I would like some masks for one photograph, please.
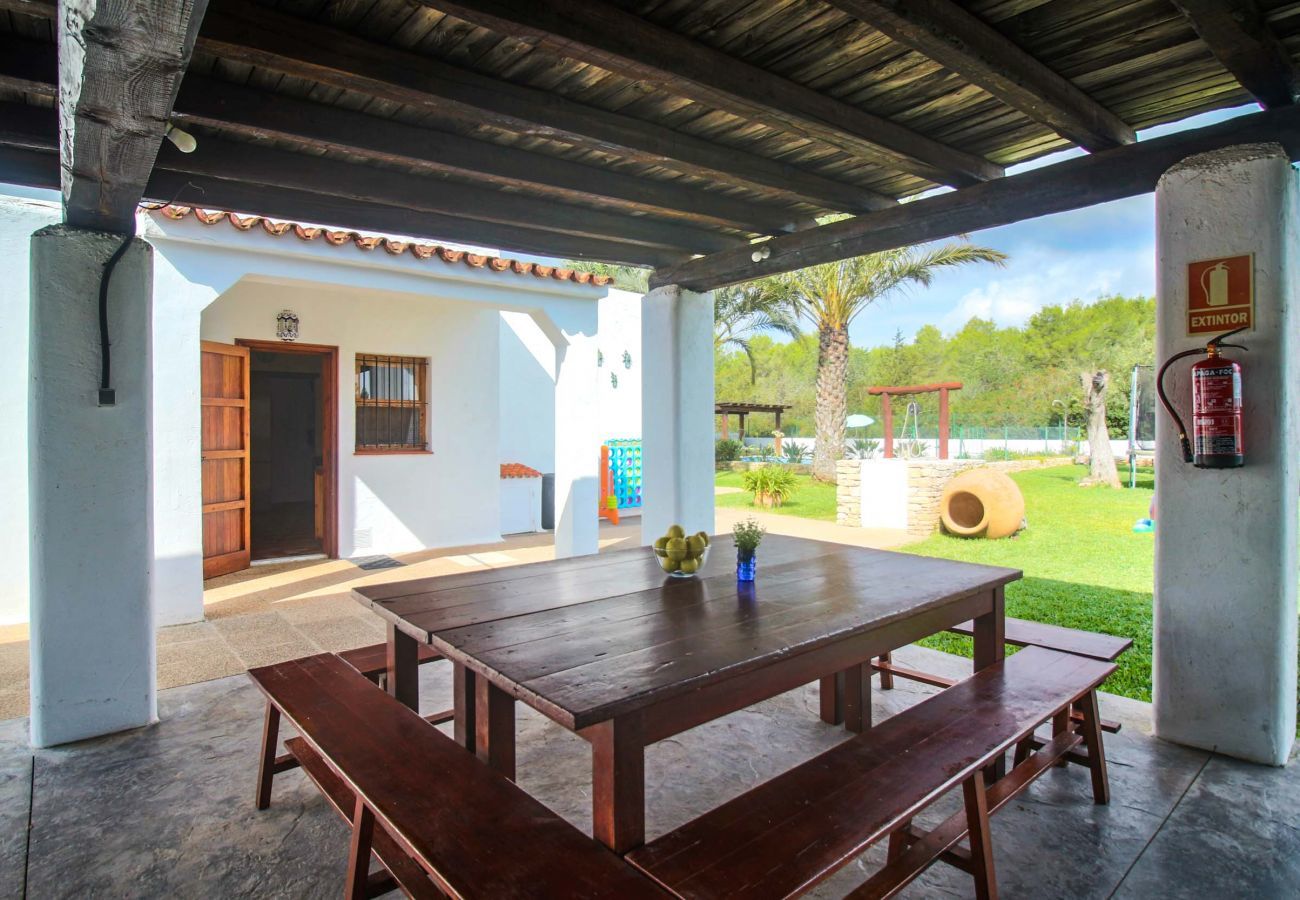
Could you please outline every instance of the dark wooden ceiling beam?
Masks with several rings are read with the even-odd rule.
[[[1002,168],[977,155],[954,148],[894,122],[784,78],[599,0],[534,0],[525,4],[508,0],[418,0],[423,4],[494,31],[529,43],[552,54],[582,61],[630,79],[650,83],[671,93],[777,129],[841,149],[865,161],[912,174],[938,184],[964,185],[1001,177]]]
[[[467,242],[500,249],[505,253],[526,253],[562,259],[587,259],[638,266],[662,266],[681,259],[682,254],[658,248],[640,246],[609,240],[597,240],[414,210],[401,207],[362,202],[324,194],[178,172],[159,167],[152,175],[145,193],[148,200],[261,215],[282,220],[318,224],[382,234],[398,234],[431,241]]]
[[[59,49],[59,94],[61,181],[65,222],[78,227],[125,233],[133,227],[135,212],[161,144],[177,90],[191,54],[207,0],[61,0],[56,18]]]
[[[1283,145],[1292,160],[1300,159],[1300,107],[1292,106],[1263,112],[1204,127],[1072,159],[991,182],[899,205],[896,209],[871,213],[770,240],[760,245],[771,251],[767,258],[755,263],[751,257],[755,245],[689,260],[654,272],[651,285],[676,284],[699,291],[903,246],[926,242],[1151,192],[1164,172],[1190,155],[1238,144],[1277,142]]]
[[[186,154],[167,144],[160,149],[156,167],[183,174],[320,193],[365,204],[400,206],[410,210],[601,241],[610,240],[676,252],[680,256],[746,244],[743,239],[684,225],[573,207],[534,198],[502,193],[494,189],[465,185],[269,147],[204,136],[194,154]],[[57,130],[54,110],[0,103],[0,144],[45,150],[53,147]]]
[[[183,82],[173,108],[173,119],[184,125],[219,127],[255,140],[271,139],[292,142],[305,149],[334,150],[369,160],[485,182],[502,187],[539,189],[571,202],[605,201],[634,212],[678,217],[699,224],[732,228],[759,234],[778,234],[809,226],[813,220],[779,208],[651,179],[639,178],[546,155],[481,141],[191,74]],[[0,34],[0,86],[53,98],[56,94],[57,60],[54,46]]]
[[[428,240],[470,241],[506,250],[569,259],[585,259],[649,267],[668,265],[683,258],[681,253],[605,240],[594,240],[417,211],[265,185],[216,178],[166,169],[163,165],[156,167],[144,192],[144,200],[261,215],[285,220],[382,233],[395,233]],[[0,117],[0,182],[52,189],[59,188],[59,161],[55,139],[45,140],[43,147],[10,144],[13,129]]]
[[[0,139],[0,183],[13,184],[55,190],[59,190],[59,161],[57,151],[51,148],[43,150],[7,145]]]
[[[1173,4],[1183,13],[1220,63],[1267,109],[1291,105],[1300,100],[1300,73],[1287,50],[1268,26],[1263,13],[1253,0],[1172,0]]]
[[[895,205],[891,198],[771,159],[707,141],[645,121],[577,103],[555,93],[506,82],[390,46],[369,42],[332,28],[238,0],[213,0],[197,45],[205,53],[372,96],[470,122],[583,147],[731,185],[768,190],[833,210],[856,212]]]
[[[832,5],[875,28],[894,41],[919,52],[1078,145],[1094,151],[1133,143],[1136,134],[1127,123],[979,18],[951,0],[828,0]]]
[[[305,101],[191,75],[182,86],[174,116],[183,123],[223,128],[250,138],[289,141],[305,148],[337,151],[373,161],[506,187],[539,190],[568,202],[607,202],[631,212],[673,217],[703,225],[721,226],[759,234],[776,234],[792,231],[812,221],[809,215],[653,179],[639,178],[599,167],[411,125],[327,105]]]

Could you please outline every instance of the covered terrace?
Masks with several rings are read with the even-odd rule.
[[[156,689],[153,482],[152,251],[132,230],[142,200],[494,247],[515,253],[653,268],[643,307],[644,538],[713,522],[713,289],[754,278],[1156,191],[1160,358],[1202,344],[1189,330],[1189,263],[1247,255],[1252,291],[1245,468],[1203,471],[1184,464],[1171,429],[1158,432],[1154,704],[1101,703],[1125,728],[1109,736],[1114,801],[1094,807],[1084,768],[1051,768],[993,820],[1002,889],[1017,896],[1279,896],[1293,892],[1300,850],[1289,822],[1298,786],[1289,761],[1296,732],[1297,408],[1298,213],[1300,3],[1283,0],[702,0],[373,0],[0,0],[0,182],[61,190],[64,220],[31,239],[31,680],[30,729],[6,728],[4,877],[29,895],[316,895],[339,886],[348,836],[301,773],[283,774],[278,804],[259,814],[251,805],[261,699],[241,675],[163,694]],[[829,673],[835,709],[807,687],[785,692],[633,753],[625,732],[605,728],[593,744],[650,788],[644,821],[585,819],[587,784],[565,755],[574,735],[521,710],[516,759],[511,697],[479,680],[479,732],[453,732],[482,759],[557,810],[619,852],[658,835],[846,738],[827,721],[887,722],[922,696],[918,687],[871,694],[868,678],[849,687]],[[596,490],[596,455],[577,452],[557,480],[557,508],[583,509]],[[409,702],[416,644],[389,621],[388,691]],[[1140,130],[1254,102],[1261,109],[1209,126],[1138,141]],[[439,664],[421,669],[426,706],[475,683]],[[909,889],[917,896],[970,891],[969,874],[938,866]],[[840,895],[885,856],[882,843],[818,889]],[[999,587],[975,634],[1001,662]],[[596,553],[595,527],[577,528],[563,555]],[[1014,174],[1007,168],[1071,148],[1087,152]],[[947,857],[987,876],[987,859]],[[371,834],[360,802],[352,835]],[[1190,379],[1179,374],[1170,391],[1190,397]],[[627,800],[605,780],[590,793]]]

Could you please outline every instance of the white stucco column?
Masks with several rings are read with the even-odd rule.
[[[713,294],[698,294],[672,284],[654,289],[645,296],[642,307],[642,411],[643,473],[642,543],[649,544],[672,524],[681,524],[688,533],[700,530],[714,531],[714,435]]]
[[[596,553],[598,549],[599,522],[598,517],[600,441],[597,382],[600,371],[597,366],[597,310],[595,302],[586,304],[580,314],[571,312],[561,317],[552,316],[561,333],[556,343],[555,414],[555,555],[560,558]]]
[[[152,557],[151,447],[151,247],[137,239],[117,266],[110,285],[108,315],[116,405],[98,406],[99,369],[98,289],[104,264],[121,243],[121,236],[78,230],[59,225],[36,231],[31,240],[30,401],[31,611],[31,734],[34,745],[48,746],[147,724],[156,718],[154,617],[150,585]]]
[[[1224,352],[1243,365],[1245,467],[1236,469],[1198,469],[1182,461],[1174,427],[1162,411],[1158,413],[1156,464],[1157,519],[1154,630],[1154,708],[1156,733],[1163,738],[1263,763],[1284,764],[1295,737],[1297,654],[1297,460],[1300,327],[1300,207],[1297,203],[1297,177],[1280,145],[1244,145],[1191,157],[1165,173],[1157,189],[1158,296],[1157,361],[1206,342],[1187,335],[1188,262],[1254,253],[1255,329],[1231,339],[1250,348]],[[1189,359],[1175,364],[1165,384],[1191,429]]]

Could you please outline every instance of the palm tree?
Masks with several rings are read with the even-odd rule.
[[[765,331],[776,332],[794,338],[800,337],[797,315],[789,302],[784,290],[784,281],[764,280],[717,289],[714,293],[715,326],[714,333],[715,350],[731,348],[742,351],[749,361],[752,383],[756,382],[756,365],[750,341],[755,334]]]
[[[909,285],[929,286],[937,269],[981,262],[1003,265],[1007,257],[999,251],[962,241],[936,246],[899,248],[808,268],[765,281],[767,294],[784,300],[795,315],[815,325],[819,338],[815,423],[816,441],[812,475],[822,481],[835,482],[837,460],[843,456],[849,345],[848,328],[853,319],[875,301]]]

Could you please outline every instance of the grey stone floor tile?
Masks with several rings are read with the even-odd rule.
[[[1300,767],[1293,761],[1289,768],[1266,767],[1214,756],[1122,884],[1117,898],[1190,898],[1219,897],[1248,898],[1289,898],[1300,896]]]
[[[236,676],[160,692],[161,721],[157,726],[36,754],[27,896],[34,898],[91,897],[312,897],[336,895],[341,889],[347,829],[300,772],[277,777],[272,809],[258,813],[251,804],[264,700],[244,676]],[[1127,722],[1121,734],[1108,737],[1113,802],[1107,807],[1093,806],[1087,772],[1076,767],[1051,771],[994,819],[995,855],[1002,897],[1106,897],[1123,881],[1120,897],[1293,896],[1300,881],[1300,833],[1293,824],[1300,804],[1300,768],[1277,770],[1248,766],[1157,741],[1144,733],[1140,706],[1115,705]],[[818,720],[817,690],[810,685],[661,742],[647,751],[647,832],[653,838],[848,737]],[[590,829],[590,746],[521,705],[517,709],[519,784],[581,829]],[[20,720],[0,725],[0,897],[20,894],[27,819],[27,725]],[[906,898],[971,897],[969,876],[937,865],[903,893]],[[813,892],[816,898],[842,896],[883,860],[883,848],[875,848]],[[427,713],[450,705],[450,666],[439,663],[421,667],[422,710]],[[873,694],[875,716],[882,719],[914,703],[932,689],[901,681],[897,689]],[[959,675],[970,663],[909,647],[905,663]],[[957,807],[952,796],[920,819],[924,827]]]
[[[0,723],[0,897],[22,897],[26,863],[27,831],[31,787],[32,755],[27,745],[27,719],[17,719]]]

